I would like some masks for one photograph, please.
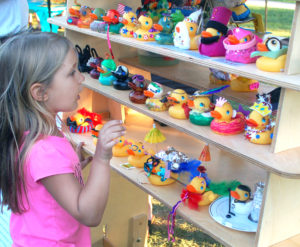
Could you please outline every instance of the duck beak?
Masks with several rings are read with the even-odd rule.
[[[230,191],[230,195],[234,198],[238,200],[240,199],[240,198],[239,194],[235,191]]]
[[[128,149],[127,152],[129,155],[135,155],[133,151],[134,150]]]
[[[148,97],[152,98],[154,95],[154,93],[150,91],[146,90],[145,89],[144,94],[147,98]]]
[[[250,126],[251,127],[257,127],[258,125],[258,124],[255,120],[251,119],[246,119],[246,124]]]
[[[188,184],[186,188],[189,192],[196,193],[197,192],[194,186],[189,184],[189,186]]]
[[[105,72],[101,67],[97,66],[97,71],[101,73],[105,73]]]
[[[157,24],[153,24],[153,26],[156,30],[161,31],[163,30],[163,27],[161,25]]]
[[[192,100],[188,100],[188,106],[189,108],[193,108],[194,106],[194,101]]]
[[[213,36],[210,32],[204,31],[201,32],[201,37],[208,38],[213,37]]]
[[[229,35],[228,38],[229,43],[233,45],[239,44],[239,40],[233,35]]]
[[[120,22],[125,25],[127,25],[129,23],[126,19],[122,18]]]
[[[222,115],[217,111],[212,111],[210,112],[212,117],[217,119],[221,119],[222,117]]]
[[[108,16],[103,16],[103,20],[106,22],[110,22],[108,23],[112,22],[112,18],[111,18]]]
[[[95,13],[90,13],[89,15],[93,20],[97,20],[98,19],[97,15],[93,14]]]
[[[268,50],[267,46],[263,43],[258,43],[257,46],[257,50],[263,52],[269,51]]]

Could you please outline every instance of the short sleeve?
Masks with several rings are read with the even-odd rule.
[[[62,144],[58,142],[56,143],[52,141],[51,142],[46,140],[40,140],[34,144],[28,156],[27,162],[26,162],[29,167],[30,174],[35,182],[36,182],[43,178],[51,176],[60,174],[73,173],[75,172],[75,167],[77,155],[69,143],[66,141],[69,146]],[[76,158],[74,160],[74,154]]]

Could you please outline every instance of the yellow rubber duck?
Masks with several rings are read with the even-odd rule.
[[[153,23],[152,19],[148,16],[144,15],[141,15],[138,20],[141,26],[139,29],[134,32],[134,38],[140,41],[155,41],[155,35],[160,31],[153,29]]]
[[[119,138],[119,142],[114,146],[113,145],[112,152],[114,157],[127,157],[129,155],[128,152],[130,146],[132,145],[133,141],[131,140],[126,140],[124,136],[123,136]]]
[[[258,103],[255,102],[251,109],[253,110],[249,115],[246,120],[247,126],[245,130],[245,135],[248,140],[253,143],[258,144],[271,144],[272,140],[275,123],[270,117],[272,113],[272,107],[269,100],[271,96],[267,95],[268,96],[259,96]]]
[[[167,103],[161,101],[162,99],[163,93],[163,89],[162,85],[156,82],[152,82],[148,85],[147,90],[144,91],[144,95],[149,98],[147,98],[145,103],[148,109],[152,111],[166,111],[167,109]]]
[[[140,143],[133,144],[129,147],[128,151],[127,151],[129,155],[128,158],[128,163],[138,168],[142,168],[144,167],[144,163],[152,156],[144,149],[143,143],[139,142]]]
[[[137,29],[137,25],[136,27],[137,21],[137,17],[135,13],[131,11],[127,12],[126,11],[123,15],[123,19],[121,22],[125,25],[121,28],[120,32],[121,36],[126,37],[134,38],[134,33]]]
[[[188,101],[188,95],[184,90],[180,89],[175,89],[177,90],[172,91],[169,97],[168,98],[168,102],[173,106],[170,106],[168,111],[170,116],[177,119],[187,119],[189,118],[189,114],[190,108],[189,108],[187,103]]]
[[[259,82],[256,80],[243,77],[239,76],[236,76],[238,77],[233,78],[230,83],[230,87],[233,91],[242,92],[248,92],[257,91],[259,87]]]
[[[210,112],[212,117],[215,119],[210,124],[212,131],[213,131],[218,134],[225,135],[231,135],[238,134],[244,131],[246,121],[244,116],[242,113],[234,111],[230,103],[225,99],[221,97],[216,101],[216,106],[214,110]]]
[[[252,53],[251,52],[251,57],[260,56],[262,56],[256,60],[256,64],[257,68],[263,71],[272,72],[283,72],[284,70],[287,54],[287,50],[288,48],[282,44],[281,40],[275,37],[269,37],[262,43],[258,43],[257,46],[257,50],[259,50]]]

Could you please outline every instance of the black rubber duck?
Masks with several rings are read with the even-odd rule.
[[[111,73],[116,77],[117,80],[113,81],[113,87],[118,90],[129,90],[130,88],[128,84],[131,80],[131,79],[129,76],[129,72],[127,67],[123,66],[118,66],[116,70]]]

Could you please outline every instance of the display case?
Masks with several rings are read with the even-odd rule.
[[[164,131],[168,136],[166,141],[194,157],[198,156],[206,142],[211,144],[211,152],[214,160],[208,165],[208,174],[215,181],[237,179],[246,184],[252,186],[259,181],[265,182],[265,186],[261,216],[258,223],[258,229],[256,233],[251,233],[232,230],[217,223],[211,218],[208,212],[208,207],[201,207],[198,211],[194,211],[185,206],[181,206],[177,211],[180,215],[226,246],[257,246],[261,247],[270,246],[291,246],[295,243],[299,243],[300,223],[300,129],[299,121],[300,93],[300,49],[298,45],[300,41],[300,30],[297,24],[300,20],[300,1],[296,1],[296,5],[285,71],[278,73],[265,72],[258,70],[254,64],[242,64],[238,65],[227,62],[222,58],[209,58],[201,56],[198,51],[179,51],[171,46],[159,45],[153,42],[141,42],[133,39],[111,34],[110,39],[117,64],[126,64],[132,74],[140,73],[150,80],[150,73],[155,73],[181,83],[201,89],[210,87],[208,80],[208,68],[213,68],[258,80],[261,84],[260,91],[266,93],[276,87],[282,87],[281,92],[273,140],[271,145],[256,145],[246,141],[242,134],[233,136],[221,136],[210,131],[209,127],[192,125],[188,120],[179,120],[172,118],[165,112],[159,112],[149,111],[146,106],[132,103],[128,97],[128,91],[120,91],[108,86],[104,86],[87,74],[83,83],[86,89],[81,96],[80,105],[96,112],[109,111],[112,119],[125,119],[124,107],[129,108],[168,125]],[[136,215],[147,214],[147,206],[138,206],[139,210],[131,205],[146,205],[146,194],[150,194],[171,208],[180,198],[180,193],[183,185],[177,183],[163,187],[156,187],[144,181],[140,170],[125,170],[119,164],[127,160],[119,158],[112,158],[111,165],[115,175],[114,182],[118,183],[118,176],[130,182],[132,194],[138,193],[135,199],[127,200],[122,209],[128,208],[128,219],[135,219]],[[108,51],[106,33],[101,33],[67,24],[66,17],[49,18],[50,23],[65,27],[67,36],[72,42],[81,46],[88,44],[96,49],[100,55]],[[180,63],[170,67],[150,67],[139,65],[136,58],[138,49],[144,50],[178,59]],[[129,233],[127,238],[119,241],[115,240],[115,246],[144,246],[132,224],[126,228]],[[250,106],[255,98],[255,93],[238,93],[227,90],[220,94],[230,99]],[[127,135],[133,138],[142,139],[147,130],[147,126],[128,125]],[[81,4],[108,9],[117,7],[118,1],[86,1],[77,1]],[[84,147],[88,153],[93,154],[94,146],[89,135],[72,135],[72,140],[76,142],[83,141],[88,144]],[[112,214],[109,206],[103,225],[114,221],[117,214],[123,214],[122,210]],[[130,0],[122,2],[135,9],[140,5],[140,1]],[[111,193],[111,199],[123,195],[122,190],[117,193]],[[121,230],[123,225],[115,226]],[[68,6],[74,3],[70,0]]]

